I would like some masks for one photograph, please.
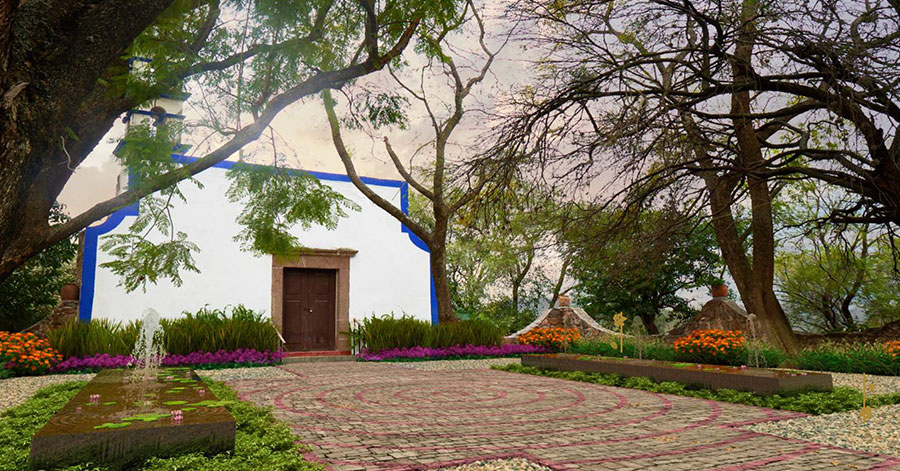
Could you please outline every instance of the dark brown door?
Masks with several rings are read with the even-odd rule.
[[[335,350],[335,300],[336,296],[335,285],[336,271],[330,270],[285,268],[284,273],[284,297],[283,314],[284,336],[288,349],[294,351]]]

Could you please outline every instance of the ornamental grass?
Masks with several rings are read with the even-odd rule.
[[[205,307],[194,313],[185,312],[182,317],[175,319],[162,319],[164,351],[169,354],[188,355],[198,352],[209,352],[251,350],[262,352],[280,350],[281,344],[277,329],[264,315],[239,305],[228,309],[210,309]],[[105,319],[98,319],[85,322],[74,319],[47,333],[50,343],[64,358],[82,358],[100,355],[123,356],[131,354],[141,327],[140,320],[125,325]]]
[[[371,354],[376,354],[384,350],[407,349],[418,347],[436,349],[467,345],[476,346],[498,346],[503,338],[503,330],[488,321],[480,319],[462,320],[458,322],[433,325],[429,322],[408,316],[395,317],[391,314],[378,317],[374,316],[362,320],[349,333],[356,349]]]

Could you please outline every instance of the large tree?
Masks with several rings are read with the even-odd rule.
[[[794,325],[811,331],[855,331],[867,325],[877,327],[900,317],[900,274],[894,269],[896,252],[892,249],[889,234],[864,224],[847,224],[822,221],[823,216],[833,213],[833,208],[846,206],[847,192],[805,182],[785,188],[776,211],[781,228],[778,232],[782,237],[781,250],[776,260],[776,286]]]
[[[573,276],[577,282],[574,289],[578,294],[578,300],[593,317],[611,320],[615,313],[622,312],[639,317],[647,332],[652,335],[661,333],[657,321],[662,314],[669,313],[669,319],[685,319],[696,312],[686,295],[690,290],[711,285],[721,270],[721,261],[712,228],[697,218],[683,215],[670,208],[645,212],[624,223],[619,216],[608,212],[593,214],[584,223],[567,229],[567,239],[578,263],[573,266]]]
[[[76,258],[77,244],[73,237],[62,241],[46,249],[13,272],[0,286],[0,299],[4,300],[0,308],[0,331],[16,332],[26,328],[50,314],[60,301],[60,291],[63,285],[74,280],[73,266]],[[51,222],[60,223],[67,219],[61,205],[54,205],[51,210]]]
[[[456,144],[451,140],[473,103],[472,93],[486,77],[505,41],[494,47],[489,47],[485,23],[473,2],[469,1],[455,22],[450,22],[445,29],[427,38],[423,51],[428,57],[428,62],[420,71],[418,84],[411,84],[396,74],[392,74],[397,88],[403,92],[402,98],[389,93],[378,113],[370,113],[366,118],[376,128],[388,124],[403,125],[403,114],[399,107],[404,101],[413,101],[423,108],[434,138],[424,147],[434,150],[428,161],[412,163],[418,152],[402,157],[393,148],[388,137],[383,137],[385,151],[399,174],[413,189],[428,200],[433,223],[431,227],[421,225],[388,201],[378,195],[362,181],[355,168],[354,158],[343,142],[340,120],[335,110],[336,103],[328,89],[322,94],[335,148],[352,182],[368,199],[405,225],[429,247],[431,267],[440,322],[453,322],[458,320],[453,308],[447,270],[447,242],[451,220],[458,211],[500,180],[503,172],[483,166],[469,173],[453,172],[460,164],[451,151]],[[473,30],[477,50],[472,53],[456,51],[451,33],[465,25]],[[426,89],[426,79],[434,80],[441,86],[449,86],[449,104],[441,102],[440,94]],[[415,164],[422,170],[416,173]],[[471,69],[475,72],[467,74],[467,69]]]
[[[383,68],[390,60],[397,58],[417,32],[424,38],[443,26],[455,10],[455,1],[382,3],[371,0],[316,0],[293,2],[271,0],[0,0],[0,282],[33,256],[120,208],[209,168],[258,138],[281,110],[303,98]],[[195,84],[213,100],[219,96],[236,125],[223,129],[211,151],[190,164],[171,166],[148,163],[141,171],[141,183],[59,224],[49,222],[52,204],[79,165],[123,113],[160,96],[180,89],[187,83]],[[129,73],[129,57],[140,56],[153,60],[140,77]]]
[[[897,69],[886,65],[897,55],[900,4],[845,1],[741,1],[737,2],[648,0],[632,2],[581,2],[526,0],[516,3],[518,14],[542,23],[537,42],[550,46],[541,67],[546,79],[522,95],[522,114],[507,130],[503,145],[531,149],[543,164],[564,159],[577,175],[597,175],[586,171],[602,162],[613,191],[638,184],[645,192],[633,201],[644,202],[675,182],[686,180],[702,189],[722,253],[746,307],[764,322],[770,340],[792,351],[798,346],[773,287],[775,244],[772,205],[782,179],[809,178],[848,189],[857,199],[828,216],[845,221],[897,224],[900,220],[900,143],[892,137],[898,122]],[[738,215],[744,203],[751,209],[746,232],[739,229]],[[819,136],[833,133],[845,138],[836,146]]]

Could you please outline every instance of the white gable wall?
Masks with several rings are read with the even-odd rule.
[[[125,233],[135,218],[133,210],[124,209],[100,226],[87,229],[85,240],[81,318],[105,318],[126,322],[140,317],[145,308],[154,308],[164,317],[175,317],[186,311],[194,312],[206,305],[215,308],[239,304],[270,314],[272,291],[272,256],[258,256],[242,251],[233,238],[241,229],[236,220],[243,206],[229,202],[225,195],[229,182],[224,168],[216,167],[203,172],[196,177],[205,187],[201,189],[191,182],[183,182],[180,186],[188,202],[174,201],[175,208],[172,213],[176,231],[183,231],[201,250],[193,256],[200,273],[182,272],[183,286],[177,287],[167,280],[147,284],[146,291],[124,292],[116,275],[99,265],[112,259],[99,248],[94,259],[91,239],[100,233],[98,246],[103,245],[103,235]],[[359,252],[350,259],[350,319],[359,319],[373,314],[404,313],[425,320],[432,320],[432,301],[428,253],[414,243],[398,221],[370,202],[349,181],[335,181],[329,179],[347,177],[315,174],[326,184],[358,204],[361,211],[348,211],[348,216],[341,219],[336,229],[331,231],[317,225],[307,230],[298,227],[296,233],[303,247],[322,249],[352,249]],[[401,208],[401,195],[407,188],[399,182],[381,180],[369,185],[373,190],[396,206]],[[95,267],[91,286],[91,267]]]

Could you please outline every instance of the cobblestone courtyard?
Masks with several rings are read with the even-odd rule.
[[[491,370],[424,371],[387,364],[344,362],[338,363],[305,363],[282,366],[294,376],[274,379],[252,379],[230,382],[245,399],[274,408],[278,418],[291,424],[303,443],[313,446],[313,459],[324,461],[335,471],[432,469],[476,460],[520,456],[557,470],[714,470],[719,471],[760,470],[900,470],[900,460],[751,432],[740,428],[745,425],[797,416],[793,413]]]

